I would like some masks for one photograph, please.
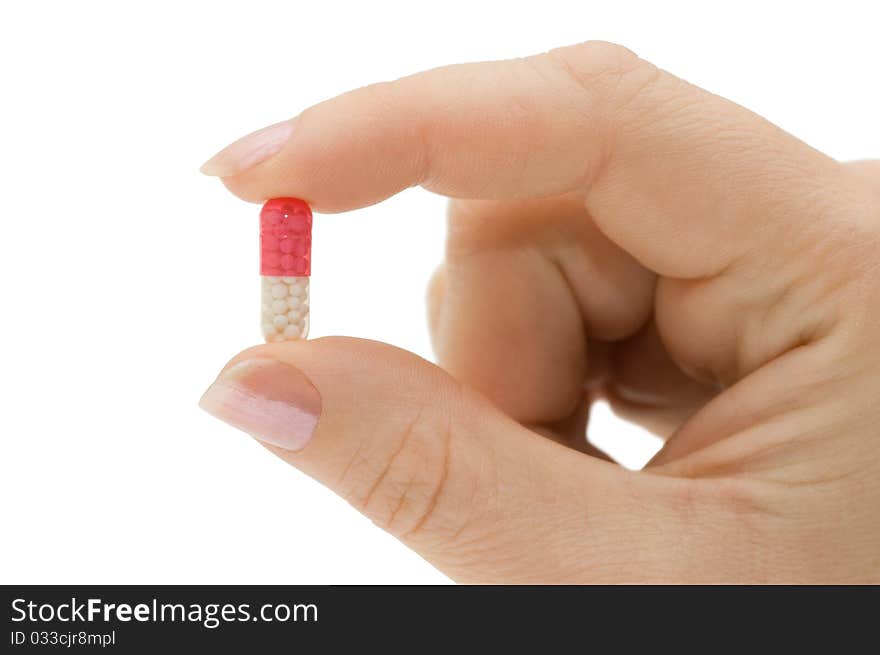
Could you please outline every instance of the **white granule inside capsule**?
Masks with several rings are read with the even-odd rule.
[[[285,277],[261,276],[262,290],[262,309],[261,320],[263,335],[268,342],[303,339],[308,335],[309,277]]]

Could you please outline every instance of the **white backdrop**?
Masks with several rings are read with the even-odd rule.
[[[197,410],[196,400],[229,356],[258,341],[257,207],[235,199],[196,169],[215,150],[248,131],[292,116],[309,104],[357,86],[448,63],[520,56],[588,39],[619,41],[669,71],[748,106],[827,153],[842,159],[880,156],[877,3],[735,3],[678,2],[322,2],[108,2],[4,3],[0,13],[0,278],[3,303],[0,338],[0,583],[434,583],[447,579],[327,491],[238,433]],[[312,335],[346,334],[382,340],[431,358],[424,317],[424,286],[444,247],[443,199],[414,189],[378,206],[344,215],[318,216],[313,230]],[[657,444],[600,411],[593,428],[632,467],[643,461]]]

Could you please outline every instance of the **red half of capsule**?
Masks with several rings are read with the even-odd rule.
[[[260,273],[264,276],[310,276],[312,213],[310,207],[302,200],[294,198],[276,198],[265,202],[260,213]]]

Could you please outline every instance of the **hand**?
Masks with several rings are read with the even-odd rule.
[[[320,213],[366,207],[414,184],[451,197],[447,257],[430,287],[430,323],[440,367],[380,343],[344,338],[258,346],[235,357],[202,399],[205,409],[254,435],[281,457],[328,486],[451,577],[466,582],[880,582],[880,165],[841,165],[746,110],[686,83],[612,44],[588,43],[524,59],[447,67],[345,94],[232,145],[204,166],[238,196],[256,201],[279,196],[303,197]],[[590,447],[583,438],[589,403],[605,396],[617,411],[669,438],[645,471],[625,471]]]

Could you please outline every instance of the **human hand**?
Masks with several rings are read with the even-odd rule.
[[[258,346],[235,356],[203,398],[204,409],[261,439],[276,454],[328,486],[451,577],[465,582],[880,582],[880,165],[838,163],[733,103],[689,85],[611,44],[587,43],[524,59],[449,67],[347,93],[233,145],[204,166],[238,196],[255,201],[282,196],[304,197],[319,213],[366,207],[414,184],[451,197],[447,256],[429,290],[431,330],[441,368],[388,345],[345,337]],[[588,446],[584,437],[589,403],[605,396],[618,412],[669,439],[644,471],[625,471]]]

